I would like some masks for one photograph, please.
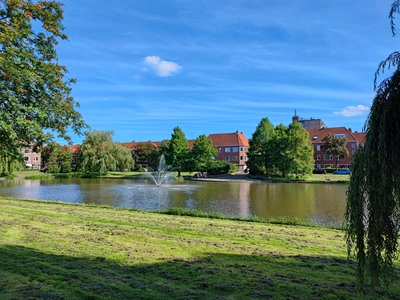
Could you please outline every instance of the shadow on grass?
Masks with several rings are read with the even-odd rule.
[[[188,260],[175,260],[152,264],[136,263],[130,266],[108,261],[103,258],[85,259],[43,253],[33,249],[15,246],[2,246],[0,250],[0,299],[7,299],[358,299],[354,284],[354,265],[349,265],[346,260],[309,257],[302,256],[286,257],[251,255],[235,255],[213,254]],[[395,299],[395,295],[388,293],[383,299]]]

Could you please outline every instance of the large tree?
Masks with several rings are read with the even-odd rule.
[[[347,157],[349,154],[346,146],[347,144],[347,140],[343,137],[336,137],[331,133],[330,133],[321,140],[325,143],[322,146],[322,150],[327,153],[327,154],[332,155],[335,157],[335,163],[337,169],[338,167],[338,159],[341,157]]]
[[[290,162],[291,167],[290,171],[295,173],[296,175],[300,174],[305,175],[311,175],[314,164],[313,148],[309,139],[309,134],[306,129],[297,122],[294,122],[289,125],[288,130],[288,146],[286,159]]]
[[[85,125],[80,114],[75,110],[78,105],[70,94],[72,85],[76,80],[67,77],[67,68],[58,62],[57,53],[55,48],[60,39],[67,40],[62,22],[63,16],[62,3],[53,1],[15,0],[0,0],[0,161],[19,157],[20,147],[32,143],[36,147],[46,144],[54,138],[53,134],[66,140],[71,141],[68,131],[70,127],[75,133],[80,134]]]
[[[247,164],[250,169],[250,173],[257,175],[263,168],[268,178],[270,175],[270,169],[273,164],[274,153],[274,149],[272,141],[274,138],[275,133],[274,126],[270,122],[268,118],[263,118],[258,125],[249,142],[248,160]]]
[[[376,89],[376,94],[368,117],[364,126],[366,137],[364,146],[358,149],[353,157],[352,166],[352,174],[349,187],[347,192],[346,225],[348,252],[350,256],[355,256],[358,264],[357,271],[357,278],[360,287],[386,285],[397,279],[393,264],[394,260],[398,259],[399,252],[400,210],[400,116],[400,52],[394,52],[385,60],[381,62],[375,75],[375,85],[376,87],[377,76],[387,68],[393,67],[394,71],[388,78],[383,80]],[[393,35],[395,35],[394,20],[394,14],[400,12],[400,0],[396,0],[392,5],[389,16],[391,21]]]
[[[213,161],[214,161],[215,157],[218,153],[218,149],[212,145],[212,141],[207,139],[204,134],[196,138],[194,145],[190,152],[191,167],[191,171],[200,171],[202,172],[207,171]]]
[[[129,149],[120,143],[114,143],[112,139],[113,133],[112,131],[105,131],[95,130],[92,132],[86,132],[86,137],[82,143],[78,166],[80,170],[89,173],[93,176],[97,174],[101,176],[106,174],[110,170],[130,168],[133,164],[133,160]]]
[[[189,143],[180,127],[176,126],[173,130],[173,132],[171,135],[171,139],[168,145],[167,153],[165,153],[166,163],[171,166],[174,170],[178,171],[178,177],[180,177],[182,171],[186,166],[189,150]]]

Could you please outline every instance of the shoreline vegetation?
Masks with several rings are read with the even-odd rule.
[[[343,230],[256,222],[245,220],[218,219],[211,216],[198,217],[185,215],[179,210],[161,213],[88,205],[4,198],[0,197],[0,299],[378,299],[396,299],[400,293],[399,284],[391,286],[389,290],[379,289],[366,295],[357,294],[355,282],[356,263],[348,260]]]
[[[279,178],[274,177],[272,178],[268,178],[260,176],[254,176],[244,173],[238,172],[238,173],[210,176],[207,178],[201,178],[199,179],[195,178],[196,173],[182,172],[182,177],[174,180],[186,180],[219,181],[241,181],[264,182],[269,182],[278,183],[282,182],[303,183],[350,183],[350,175],[320,174],[313,174],[306,178],[297,178],[293,177]],[[88,178],[88,174],[72,173],[46,174],[37,170],[25,170],[18,172],[14,172],[13,176],[5,179],[11,179],[18,177],[35,180],[57,178]],[[100,177],[103,178],[112,178],[131,179],[133,180],[140,179],[144,172],[125,172],[111,171],[106,175]]]

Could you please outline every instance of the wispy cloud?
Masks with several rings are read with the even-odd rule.
[[[334,112],[334,114],[339,115],[346,117],[351,117],[356,116],[364,114],[362,113],[369,110],[369,107],[367,106],[362,105],[358,105],[356,106],[349,106],[345,107],[342,111],[338,112]]]
[[[164,77],[172,75],[174,73],[179,73],[182,68],[181,66],[174,62],[167,61],[163,60],[158,56],[147,56],[144,60],[145,65],[151,68],[155,71],[158,76]]]

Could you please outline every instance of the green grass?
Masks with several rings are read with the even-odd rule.
[[[233,299],[395,299],[400,293],[400,285],[393,285],[389,291],[379,290],[373,296],[357,295],[355,285],[355,263],[347,260],[343,231],[332,229],[286,225],[181,215],[176,210],[173,215],[105,207],[37,201],[29,201],[0,198],[0,299]]]

